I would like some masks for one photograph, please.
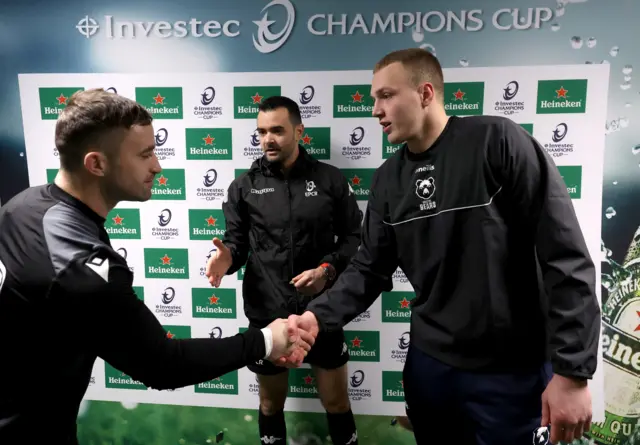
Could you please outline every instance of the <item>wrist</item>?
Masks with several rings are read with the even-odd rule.
[[[329,263],[324,263],[319,266],[324,278],[327,282],[329,282],[333,281],[336,277],[336,271],[334,267]]]
[[[273,333],[269,327],[266,327],[260,330],[262,331],[264,337],[265,349],[265,356],[262,358],[266,359],[271,355],[273,348]]]

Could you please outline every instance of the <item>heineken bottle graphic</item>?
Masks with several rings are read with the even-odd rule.
[[[637,425],[640,418],[640,227],[638,227],[621,266],[611,258],[611,252],[602,245],[604,254],[602,262],[611,265],[607,273],[602,273],[602,286],[608,290],[608,297],[602,307],[603,327],[601,340],[603,353],[605,389],[605,423],[594,424],[591,429],[591,438],[596,444],[611,445],[640,445],[640,430]]]

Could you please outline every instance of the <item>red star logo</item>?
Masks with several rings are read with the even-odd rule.
[[[158,178],[157,177],[158,185],[161,186],[166,186],[168,181],[168,179],[162,175]]]
[[[206,220],[208,226],[215,226],[217,220],[211,216],[209,216]]]
[[[365,97],[358,92],[360,91],[356,91],[356,93],[352,95],[351,94],[354,103],[362,103],[363,97]]]
[[[567,98],[567,96],[568,90],[564,89],[564,87],[560,86],[562,87],[558,90],[556,90],[557,96],[557,98]]]
[[[308,375],[307,376],[303,378],[306,385],[311,385],[313,382],[314,378],[312,376]]]
[[[410,301],[405,298],[407,297],[405,297],[399,302],[402,309],[403,308],[409,308],[410,302]]]
[[[636,331],[640,331],[640,324],[634,329],[634,333]],[[639,318],[640,316],[640,311],[636,311],[636,312],[638,316]]]
[[[314,139],[307,134],[305,134],[305,135],[302,139],[303,144],[305,145],[309,145],[311,142],[312,139]]]
[[[464,97],[466,93],[465,93],[459,89],[458,90],[458,91],[454,93],[455,100],[463,100]]]
[[[351,340],[352,346],[358,348],[359,348],[361,344],[364,341],[360,340],[357,336],[355,338]]]
[[[217,306],[219,299],[219,297],[215,296],[215,294],[210,297],[209,298],[209,303],[212,304],[216,304]]]
[[[162,97],[159,92],[156,97],[154,97],[155,104],[164,104],[164,101],[165,97]]]
[[[169,331],[168,331],[166,335],[168,339],[173,339],[175,336],[175,334],[174,334]]]
[[[116,216],[112,218],[114,226],[115,225],[122,225],[123,218],[118,215],[116,215]]]
[[[261,97],[257,91],[256,94],[253,96],[251,96],[252,101],[253,99],[253,104],[260,104],[263,97],[262,95]]]
[[[401,379],[400,383],[402,388],[404,389],[403,379],[402,381]]]
[[[205,145],[213,145],[213,141],[216,139],[212,137],[208,134],[207,137],[203,138]]]
[[[163,265],[170,265],[171,263],[171,258],[169,257],[165,254],[161,259]]]
[[[216,377],[218,378],[214,378],[213,381],[221,381],[221,377]]]
[[[361,179],[355,175],[354,176],[351,180],[352,185],[356,186],[360,185]]]
[[[59,105],[67,104],[66,103],[68,99],[68,98],[61,94],[58,98],[57,96],[58,104]]]

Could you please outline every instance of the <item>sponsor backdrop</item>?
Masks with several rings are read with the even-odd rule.
[[[1,123],[1,197],[4,202],[22,188],[51,181],[59,167],[52,138],[56,117],[74,91],[98,86],[137,100],[154,113],[157,151],[164,168],[153,189],[153,199],[143,204],[121,203],[106,219],[112,242],[135,273],[136,293],[158,317],[170,338],[230,336],[248,324],[242,310],[241,273],[226,278],[221,289],[211,289],[201,274],[211,250],[211,238],[224,233],[224,217],[220,209],[228,184],[261,153],[254,129],[258,103],[272,94],[286,94],[299,102],[307,128],[300,142],[316,157],[341,167],[364,211],[372,171],[398,148],[388,143],[372,115],[369,88],[372,66],[379,57],[394,49],[418,45],[435,53],[445,66],[447,111],[453,115],[495,114],[510,117],[535,136],[555,160],[567,186],[595,261],[602,266],[603,314],[603,362],[592,385],[597,422],[591,432],[592,443],[629,444],[638,441],[638,314],[640,244],[638,227],[638,130],[632,125],[638,92],[633,80],[633,51],[624,44],[634,38],[631,17],[640,12],[631,2],[618,5],[616,11],[587,1],[533,1],[526,6],[500,2],[455,1],[424,6],[413,1],[397,1],[392,8],[380,2],[325,2],[316,6],[285,0],[243,2],[242,7],[225,0],[215,6],[192,0],[176,9],[143,1],[104,5],[67,2],[64,9],[32,11],[23,4],[7,5],[8,21],[0,25],[4,38],[0,53],[8,63],[0,69]],[[257,388],[254,375],[244,369],[196,386],[162,392],[152,390],[98,360],[79,419],[80,443],[257,443]],[[351,397],[362,444],[412,443],[411,435],[394,426],[393,417],[402,413],[403,397],[401,370],[408,345],[408,302],[415,296],[400,269],[394,276],[395,287],[347,327]],[[291,372],[287,417],[292,443],[323,444],[329,439],[311,370],[304,368]],[[595,16],[609,18],[616,28],[585,26]]]

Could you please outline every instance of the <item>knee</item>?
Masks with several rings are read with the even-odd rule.
[[[285,403],[285,398],[268,398],[264,396],[260,396],[260,408],[263,414],[267,416],[274,415],[283,410]]]
[[[348,412],[351,408],[349,399],[347,394],[337,394],[333,397],[327,398],[322,400],[322,404],[324,408],[328,413],[335,414],[339,414]]]

